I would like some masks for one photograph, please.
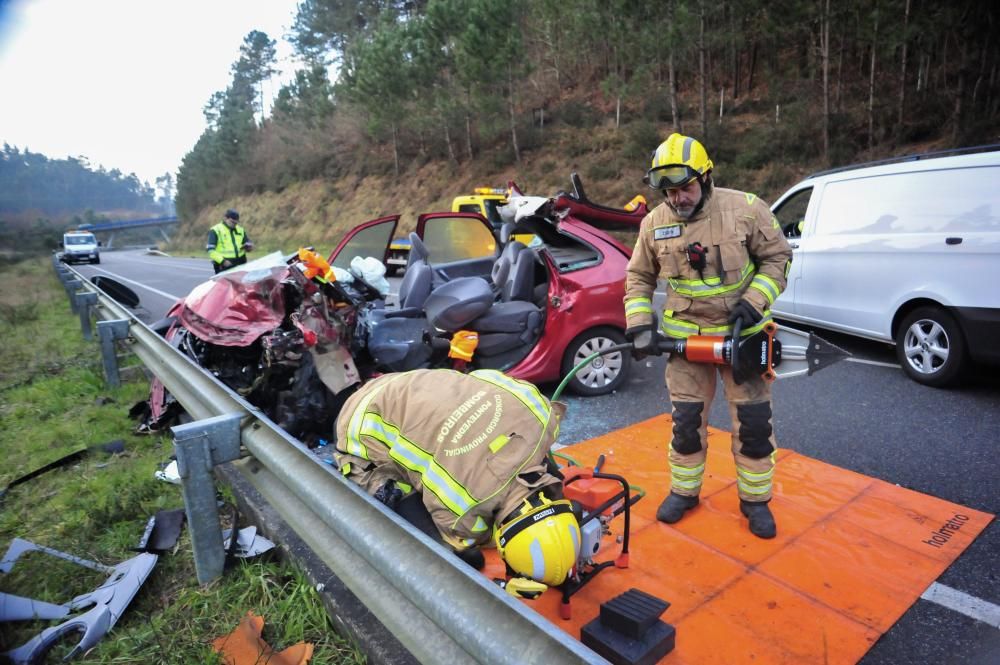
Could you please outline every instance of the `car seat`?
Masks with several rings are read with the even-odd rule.
[[[505,258],[513,265],[519,254],[527,247],[524,243],[512,239],[515,225],[509,222],[503,224],[500,231],[500,241],[503,247],[499,258]]]
[[[415,232],[411,232],[409,236],[411,247],[405,274],[399,288],[399,306],[401,310],[420,309],[431,292],[433,281],[433,270],[429,262],[429,253],[419,236]]]
[[[512,301],[494,302],[494,293],[489,283],[477,276],[456,279],[436,288],[426,300],[424,308],[428,321],[434,328],[450,333],[463,329],[479,332],[479,342],[475,353],[477,358],[493,356],[521,347],[531,348],[540,336],[544,319],[543,311],[532,303],[525,301]]]
[[[532,251],[526,250],[519,252],[510,270],[508,278],[501,292],[502,300],[506,302],[515,301],[531,302],[533,300],[535,264],[535,257]]]

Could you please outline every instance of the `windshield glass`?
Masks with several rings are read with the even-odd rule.
[[[96,244],[95,236],[91,235],[67,235],[65,238],[65,245],[75,245]]]
[[[503,222],[498,211],[498,206],[504,204],[504,201],[500,201],[488,199],[488,200],[483,201],[487,212],[486,216],[491,225],[494,229],[498,229],[502,226]]]

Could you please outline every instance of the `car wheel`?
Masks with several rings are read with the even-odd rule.
[[[935,387],[944,387],[954,382],[960,374],[965,363],[966,350],[964,337],[954,318],[940,307],[919,307],[904,318],[896,335],[896,347],[897,357],[908,377],[920,383]]]
[[[95,259],[94,259],[92,263],[95,264],[100,264],[101,262],[101,261],[99,257]]]
[[[396,275],[398,271],[399,267],[394,265],[386,266],[385,277],[391,277]]]
[[[631,357],[627,352],[618,351],[607,355],[599,356],[579,370],[568,383],[568,387],[576,394],[586,396],[607,394],[619,388],[625,381],[630,367]],[[589,330],[580,335],[569,344],[565,353],[562,365],[562,374],[564,378],[576,365],[595,352],[607,349],[615,345],[622,344],[626,341],[624,335],[616,329],[609,327],[598,327]]]

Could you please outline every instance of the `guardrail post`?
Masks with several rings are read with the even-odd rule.
[[[84,339],[88,341],[92,339],[92,331],[90,317],[91,307],[96,305],[98,301],[97,294],[92,292],[76,293],[77,307],[79,311],[82,332]]]
[[[120,381],[116,351],[114,341],[120,339],[124,339],[128,336],[129,328],[129,322],[126,318],[117,320],[99,321],[97,324],[106,381],[109,386],[114,387],[120,386]]]
[[[78,310],[75,296],[77,291],[82,288],[82,282],[78,279],[70,279],[65,282],[65,286],[70,302],[71,310],[74,314],[78,312]]]
[[[225,558],[213,476],[213,466],[239,458],[241,441],[240,426],[241,414],[233,413],[200,420],[171,428],[174,438],[174,445],[183,492],[187,519],[192,541],[197,578],[200,584],[206,584],[222,575]],[[236,534],[236,525],[233,525],[233,538]]]

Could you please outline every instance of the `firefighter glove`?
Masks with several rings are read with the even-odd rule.
[[[757,323],[763,318],[756,308],[745,299],[741,299],[734,307],[730,314],[728,319],[729,323],[734,324],[737,320],[741,321],[743,329],[749,328]]]
[[[222,268],[228,268],[232,266],[232,262],[228,259],[224,259],[221,264]]]
[[[660,356],[662,352],[659,347],[659,336],[656,330],[651,326],[631,331],[633,332],[626,331],[627,337],[632,341],[633,347],[632,355],[637,360],[647,356]]]

